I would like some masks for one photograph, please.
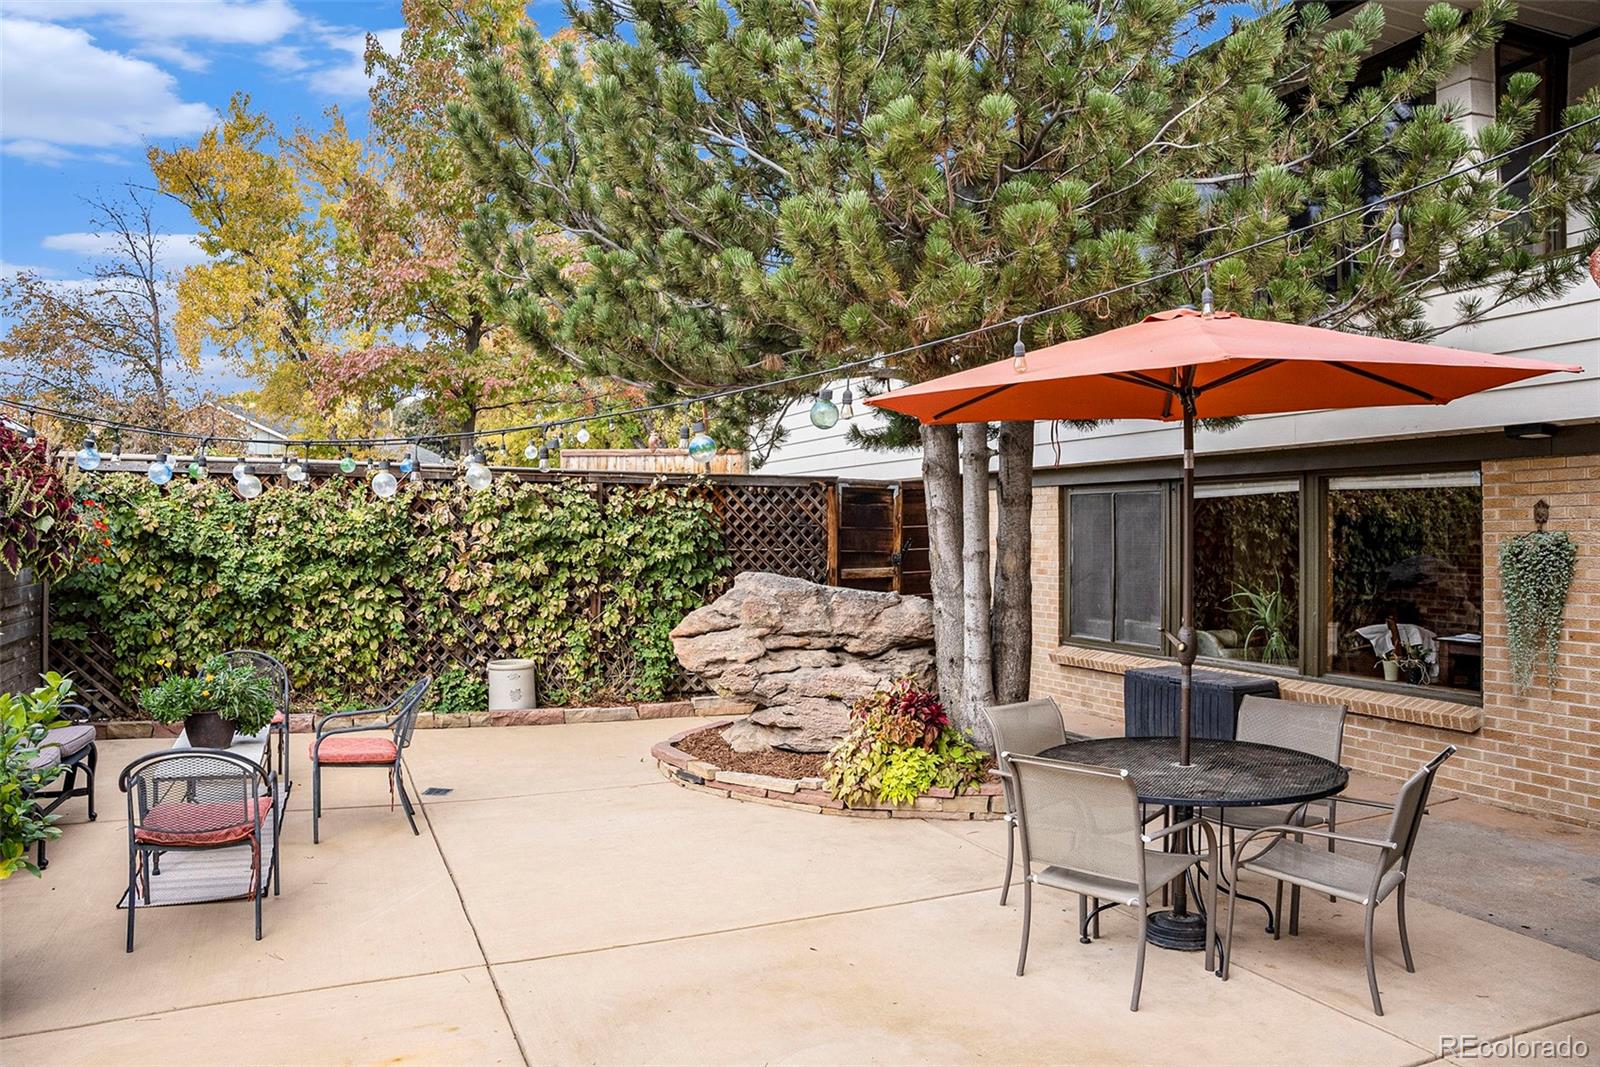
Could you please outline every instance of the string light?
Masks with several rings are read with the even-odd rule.
[[[298,457],[290,457],[285,466],[284,471],[285,477],[292,483],[301,483],[308,480],[309,475],[303,460]]]
[[[188,473],[191,479],[197,481],[206,477],[209,472],[207,462],[207,447],[206,442],[202,441],[196,450],[187,468]]]
[[[832,391],[825,386],[818,390],[810,409],[809,416],[811,422],[816,428],[826,430],[834,427],[839,420],[839,410],[832,400]]]
[[[121,464],[122,460],[122,447],[120,431],[115,431],[114,436],[112,462]]]
[[[693,434],[688,441],[686,448],[690,457],[700,463],[709,463],[716,453],[717,449],[717,443],[706,431],[705,423],[697,420],[693,425]]]
[[[98,469],[102,462],[102,458],[96,447],[97,443],[95,435],[91,432],[86,436],[82,446],[75,457],[78,468],[85,471],[92,471]]]
[[[1208,262],[1203,269],[1203,286],[1201,294],[1201,312],[1203,316],[1209,318],[1214,316],[1215,310],[1214,294],[1211,286]]]
[[[1388,254],[1391,259],[1401,259],[1406,253],[1406,235],[1405,228],[1398,219],[1390,227],[1388,233]]]
[[[848,421],[854,418],[854,398],[850,381],[847,379],[840,400],[840,413],[842,418]]]
[[[525,459],[532,460],[537,459],[539,454],[542,439],[544,435],[544,428],[541,427],[537,437],[532,437],[525,446],[523,450],[523,455]]]
[[[168,462],[168,454],[162,451],[148,465],[146,471],[147,478],[155,485],[164,485],[171,481],[173,472]]]
[[[536,455],[538,463],[538,469],[542,472],[548,472],[550,469],[550,450],[548,444],[542,444],[537,448]]]
[[[254,467],[245,463],[243,471],[236,481],[236,489],[240,496],[248,500],[253,499],[260,496],[263,490],[263,484]]]
[[[591,439],[591,433],[585,424],[578,429],[575,436],[580,446],[586,446]]]
[[[464,474],[464,479],[469,488],[476,492],[487,489],[492,485],[493,475],[488,465],[481,447],[474,446],[468,457]]]
[[[1026,347],[1023,336],[1023,330],[1026,319],[1020,316],[1015,319],[1016,331],[1016,337],[1013,347],[1013,353],[1012,366],[1014,371],[1019,374],[1027,371]]]
[[[357,468],[357,462],[348,448],[343,455],[339,462],[339,470],[343,473],[347,475],[353,474]]]
[[[691,430],[687,423],[680,426],[679,433],[679,446],[680,450],[688,451],[691,435]]]
[[[377,472],[372,476],[371,487],[374,495],[382,499],[386,499],[394,497],[398,489],[398,482],[391,470],[391,465],[389,459],[384,459],[380,462]]]
[[[231,476],[236,482],[240,480],[249,469],[248,463],[241,457],[236,462],[231,469]]]

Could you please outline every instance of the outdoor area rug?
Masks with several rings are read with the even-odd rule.
[[[247,845],[209,850],[171,851],[161,854],[158,875],[155,860],[151,860],[150,899],[147,904],[141,896],[138,906],[144,908],[227,900],[249,897],[251,881],[251,850]],[[261,874],[264,882],[270,870],[271,854],[276,832],[275,820],[270,811],[264,815],[262,825]],[[117,906],[121,910],[127,907],[128,893],[125,888]]]

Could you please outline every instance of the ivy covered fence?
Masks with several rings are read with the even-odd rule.
[[[376,700],[423,670],[440,678],[441,711],[479,706],[483,668],[489,659],[520,655],[537,661],[541,705],[658,700],[686,686],[666,635],[678,619],[713,596],[738,569],[777,569],[805,575],[828,562],[828,486],[822,483],[498,479],[492,489],[476,494],[455,481],[425,483],[387,501],[374,498],[362,479],[330,478],[313,489],[272,488],[253,501],[241,500],[220,478],[158,487],[138,475],[110,474],[84,479],[78,492],[104,509],[110,543],[93,563],[53,586],[51,596],[52,660],[79,677],[95,710],[113,717],[136,717],[137,690],[224,648],[248,646],[275,652],[289,666],[298,703],[323,710]]]

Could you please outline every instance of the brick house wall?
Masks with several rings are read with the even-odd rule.
[[[1600,827],[1600,454],[1485,461],[1482,467],[1484,522],[1484,666],[1482,707],[1338,684],[1324,679],[1279,679],[1285,698],[1350,705],[1345,735],[1345,763],[1360,771],[1400,780],[1448,743],[1460,751],[1440,772],[1441,788],[1503,807]],[[1533,528],[1533,506],[1541,498],[1550,505],[1549,529],[1570,531],[1579,544],[1577,571],[1569,596],[1560,659],[1560,677],[1552,690],[1540,671],[1528,695],[1513,694],[1505,645],[1506,628],[1498,571],[1498,550],[1505,539]],[[1060,593],[1062,574],[1059,489],[1038,488],[1034,497],[1034,648],[1031,694],[1054,696],[1063,707],[1103,717],[1111,727],[1121,726],[1122,672],[1161,661],[1144,656],[1061,645]]]

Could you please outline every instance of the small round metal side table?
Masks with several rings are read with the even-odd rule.
[[[1080,741],[1053,747],[1038,754],[1042,757],[1126,770],[1141,803],[1174,808],[1175,822],[1190,818],[1193,809],[1260,806],[1297,805],[1335,795],[1347,787],[1349,772],[1331,761],[1303,752],[1252,742],[1206,739],[1191,739],[1191,764],[1178,764],[1178,739],[1166,737],[1115,737]],[[1205,916],[1188,911],[1185,884],[1179,879],[1174,888],[1172,909],[1150,914],[1147,941],[1160,947],[1197,952],[1205,947]]]

